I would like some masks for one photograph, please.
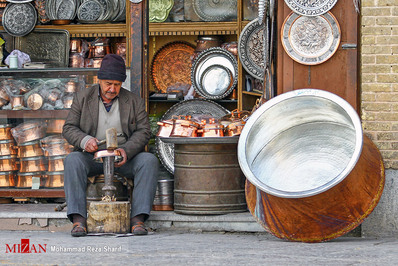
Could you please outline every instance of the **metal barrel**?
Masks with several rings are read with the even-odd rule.
[[[174,175],[175,184],[174,189],[174,210],[176,213],[201,215],[212,214],[223,214],[243,211],[247,210],[244,185],[245,178],[239,167],[237,155],[237,144],[202,143],[200,144],[175,144],[174,151],[175,154],[174,163],[175,170]]]
[[[166,211],[171,210],[169,211],[173,210],[174,194],[173,195],[174,185],[174,180],[172,179],[161,179],[159,180],[158,181],[157,188],[154,200],[153,206],[153,210]]]

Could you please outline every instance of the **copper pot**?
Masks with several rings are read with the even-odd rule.
[[[48,171],[51,172],[55,172],[64,171],[64,160],[66,156],[64,155],[62,156],[56,156],[48,157]]]
[[[69,57],[69,67],[74,68],[83,68],[85,63],[85,59],[83,55],[79,53],[72,53]]]
[[[189,118],[185,119],[177,119],[174,121],[174,125],[170,135],[170,137],[197,137],[197,130],[199,129],[200,125],[194,121],[188,120]]]
[[[27,107],[31,109],[32,110],[37,110],[41,108],[43,104],[44,101],[42,96],[38,93],[33,93],[28,97],[27,102]]]
[[[46,171],[47,169],[45,162],[45,157],[41,156],[37,156],[39,157],[34,157],[20,158],[20,170],[19,168],[20,173],[33,172],[37,172]]]
[[[228,125],[225,129],[226,133],[224,133],[228,136],[237,136],[241,134],[241,132],[243,129],[246,122],[242,120],[234,122],[233,122]]]
[[[157,134],[158,137],[170,137],[171,132],[173,128],[174,123],[174,119],[169,119],[171,120],[166,120],[158,122],[157,123],[160,127],[159,126],[159,130]]]
[[[46,127],[45,123],[41,122],[25,122],[11,129],[11,132],[18,145],[31,141],[43,138],[45,136],[46,132]]]
[[[2,124],[4,125],[0,125],[0,140],[12,140],[14,139],[11,133],[12,125],[8,124]]]
[[[44,152],[41,147],[40,144],[39,140],[36,140],[34,141],[23,143],[18,146],[17,145],[18,153],[18,157],[21,158],[34,157],[43,156],[44,154]]]
[[[11,171],[8,171],[4,172],[0,172],[0,187],[15,187],[15,172]]]
[[[32,181],[34,177],[39,178],[40,178],[40,187],[42,187],[45,185],[45,181],[46,181],[43,177],[43,173],[41,172],[31,172],[21,173],[22,172],[18,173],[16,188],[32,188],[33,183]]]
[[[18,163],[17,156],[15,155],[8,155],[6,156],[0,156],[0,172],[15,171],[19,170],[18,169]]]
[[[197,45],[195,51],[195,52],[199,52],[199,53],[209,48],[214,47],[218,47],[220,46],[222,41],[221,41],[220,37],[216,36],[199,36],[197,40],[196,41]]]
[[[221,45],[221,48],[223,48],[230,52],[231,53],[236,56],[238,56],[238,43],[235,41],[232,42],[224,43]]]
[[[204,121],[203,119],[201,123],[201,127],[198,131],[198,135],[202,137],[223,137],[224,135],[224,126],[218,123],[216,123],[214,119],[210,119],[209,123],[206,123],[205,119]]]
[[[82,40],[80,39],[71,39],[70,42],[70,52],[73,53],[80,53],[82,49]]]
[[[48,136],[50,137],[43,138],[40,143],[41,146],[44,151],[44,155],[47,156],[55,156],[66,155],[70,153],[71,149],[69,143],[63,138],[59,136]]]
[[[18,95],[16,96],[12,96],[11,99],[11,106],[13,110],[19,110],[23,109],[24,105],[24,96],[22,95]]]
[[[45,177],[46,181],[44,187],[51,188],[60,188],[64,186],[64,172],[62,171],[57,171],[51,172],[49,171],[44,173],[43,177]]]
[[[0,140],[0,156],[11,155],[16,155],[17,153],[16,146],[15,148],[14,141],[12,140]]]
[[[47,128],[46,133],[53,134],[60,134],[62,133],[63,125],[65,124],[65,120],[63,119],[49,119],[51,120],[47,120]]]
[[[103,58],[105,55],[110,53],[110,48],[109,44],[103,43],[98,43],[90,46],[89,57],[87,58]]]

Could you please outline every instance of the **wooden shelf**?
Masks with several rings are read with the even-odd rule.
[[[61,119],[66,119],[67,116],[69,112],[69,109],[64,109],[62,110],[0,110],[0,118],[22,118],[27,119],[40,118],[42,119],[47,118],[56,119],[54,118]]]
[[[242,91],[243,94],[251,95],[260,97],[261,95],[261,93],[255,92]]]
[[[9,197],[16,198],[20,197],[35,198],[64,198],[65,194],[64,189],[17,189],[13,188],[11,189],[1,188],[0,191],[0,197]]]
[[[173,23],[149,23],[149,36],[164,36],[187,35],[229,35],[238,33],[238,26],[237,22],[185,22]]]

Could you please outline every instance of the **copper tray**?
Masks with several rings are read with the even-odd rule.
[[[299,63],[306,65],[315,65],[323,63],[333,56],[339,47],[341,36],[339,24],[335,17],[329,12],[323,15],[314,17],[302,16],[292,12],[285,20],[282,26],[282,32],[281,34],[282,44],[287,54],[294,60]]]
[[[192,65],[191,58],[194,54],[195,49],[193,45],[185,42],[171,42],[159,49],[154,56],[151,65],[151,77],[153,84],[158,92],[166,93],[168,88],[189,88],[191,85],[191,69]]]
[[[34,29],[29,35],[22,37],[16,38],[15,48],[25,53],[29,54],[32,62],[43,62],[48,64],[54,67],[67,67],[69,63],[69,57],[70,39],[68,30],[56,29]]]

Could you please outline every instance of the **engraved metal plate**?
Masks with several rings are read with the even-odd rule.
[[[79,6],[77,14],[79,20],[86,21],[96,21],[100,18],[104,11],[103,6],[96,0],[88,0],[86,1],[85,1]]]
[[[226,67],[222,65],[213,65],[205,69],[201,76],[200,85],[200,90],[197,92],[202,96],[209,99],[221,99],[229,95],[233,88],[232,86],[234,80],[231,71]]]
[[[161,121],[171,119],[175,116],[183,115],[184,116],[191,115],[189,116],[195,117],[195,115],[208,115],[218,119],[224,116],[230,112],[220,105],[212,101],[203,99],[195,99],[183,101],[174,105],[169,109],[166,112],[162,117]],[[173,174],[174,172],[174,144],[170,143],[166,143],[162,141],[159,137],[156,137],[156,148],[158,156],[161,162],[168,171]]]
[[[264,70],[264,50],[265,52],[264,43],[264,34],[265,24],[261,22],[258,18],[256,18],[244,27],[239,37],[238,46],[238,52],[242,65],[247,72],[252,76],[258,79],[263,80]]]
[[[174,0],[150,0],[149,3],[149,22],[164,22],[167,18],[170,12],[174,5]]]
[[[191,77],[191,82],[194,88],[198,93],[207,98],[216,99],[220,99],[228,95],[237,84],[237,76],[238,70],[236,57],[231,53],[225,49],[218,47],[213,47],[203,51],[199,55],[195,60],[192,66]],[[220,94],[211,94],[210,91],[205,91],[202,87],[201,81],[203,73],[210,67],[216,65],[220,65],[225,67],[231,72],[232,80],[232,84],[227,90]]]
[[[287,18],[282,26],[282,44],[287,54],[294,60],[302,64],[309,65],[315,65],[320,64],[328,60],[337,50],[339,46],[341,37],[340,28],[336,18],[329,12],[323,15],[314,17],[301,16],[293,12]]]
[[[237,18],[237,0],[192,0],[193,2],[192,4],[194,11],[201,20],[206,21],[225,21],[232,20]]]
[[[286,4],[291,10],[300,15],[307,16],[316,16],[324,14],[331,10],[336,3],[337,3],[337,0],[284,0]]]
[[[30,3],[20,3],[16,4],[12,3],[7,5],[4,11],[2,20],[2,24],[4,28],[10,35],[18,37],[19,36],[24,36],[31,32],[34,28],[36,24],[37,20],[37,13],[35,7]]]
[[[54,29],[36,29],[26,36],[16,38],[15,43],[15,48],[29,55],[32,62],[41,62],[49,64],[52,67],[67,67],[69,62],[69,46],[70,38],[68,30]]]
[[[61,20],[65,19],[66,20],[70,20],[74,19],[75,13],[75,9],[76,9],[74,0],[62,0],[59,4],[57,11],[56,10],[57,19]]]

